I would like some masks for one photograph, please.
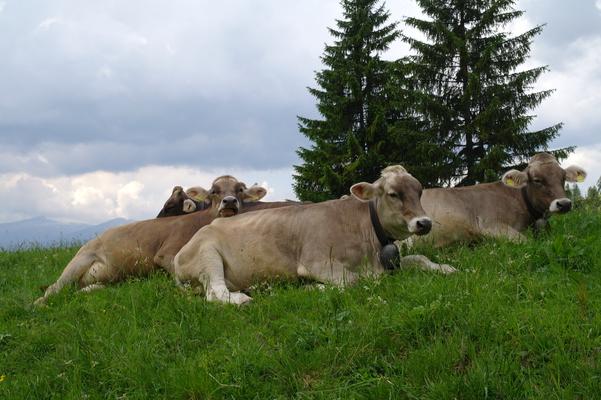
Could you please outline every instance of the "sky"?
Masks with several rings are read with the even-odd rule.
[[[66,221],[97,223],[113,218],[144,219],[154,217],[175,185],[208,187],[215,177],[228,172],[248,184],[259,183],[269,188],[266,200],[292,199],[292,165],[300,163],[295,150],[310,143],[298,132],[296,115],[316,117],[315,100],[309,95],[325,44],[333,42],[327,31],[342,14],[338,0],[223,0],[218,2],[201,0],[0,0],[0,204],[0,223],[40,216]],[[577,0],[578,6],[564,0],[519,0],[516,7],[527,13],[507,29],[517,33],[546,22],[544,33],[535,39],[528,66],[548,65],[551,70],[536,83],[536,90],[555,89],[555,93],[537,109],[533,129],[562,121],[565,126],[551,148],[574,145],[578,148],[563,165],[579,164],[590,173],[582,186],[583,191],[598,180],[601,170],[601,0]],[[409,0],[387,0],[393,22],[408,16],[421,16],[416,3]],[[395,59],[409,52],[405,44],[395,43],[383,58]]]

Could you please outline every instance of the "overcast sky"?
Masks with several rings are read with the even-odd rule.
[[[55,219],[94,223],[117,217],[141,219],[154,217],[175,185],[209,185],[215,176],[228,172],[251,184],[257,181],[269,187],[268,201],[292,197],[292,165],[299,162],[294,150],[308,143],[298,131],[296,115],[315,116],[315,102],[305,88],[314,85],[314,71],[319,70],[324,44],[332,42],[326,30],[341,15],[338,0],[224,0],[219,2],[199,0],[44,0],[0,0],[0,205],[0,223],[42,215]],[[566,0],[520,0],[517,8],[525,10],[527,16],[510,27],[517,33],[541,23],[548,23],[542,35],[536,39],[529,65],[549,65],[552,71],[539,80],[537,89],[555,88],[557,92],[538,109],[534,128],[563,121],[565,126],[553,147],[576,145],[578,150],[565,164],[577,163],[589,171],[583,190],[598,180],[601,167],[601,0],[578,0],[578,6]],[[400,21],[406,16],[419,16],[419,8],[410,0],[387,0],[392,19]],[[407,48],[398,42],[384,57],[391,60],[407,53]]]

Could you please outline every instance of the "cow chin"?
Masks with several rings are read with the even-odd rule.
[[[220,210],[219,211],[219,216],[225,218],[235,216],[238,212],[238,210],[237,209],[229,208],[224,208]]]

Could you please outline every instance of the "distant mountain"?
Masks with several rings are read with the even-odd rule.
[[[29,219],[15,222],[0,224],[0,249],[13,250],[21,248],[40,247],[53,247],[63,245],[68,245],[81,243],[87,241],[110,228],[128,223],[133,221],[122,218],[113,219],[97,225],[73,223],[63,223],[43,217],[37,217]]]

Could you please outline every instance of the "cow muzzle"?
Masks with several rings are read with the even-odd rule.
[[[187,199],[183,201],[183,212],[186,213],[191,213],[195,211],[196,211],[196,205],[193,200]]]
[[[413,233],[417,235],[425,235],[430,232],[432,226],[432,222],[430,218],[426,217],[416,217],[411,220],[408,226],[409,232]]]
[[[570,199],[566,198],[562,198],[558,199],[552,200],[549,210],[552,213],[565,213],[569,212],[572,208],[572,202]]]
[[[237,198],[232,196],[226,196],[221,202],[219,207],[218,212],[221,217],[230,217],[236,215],[239,211],[239,202]]]

